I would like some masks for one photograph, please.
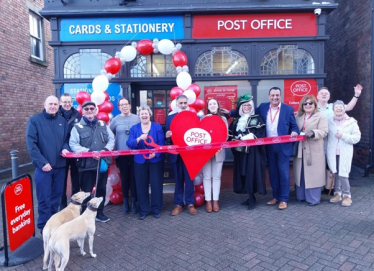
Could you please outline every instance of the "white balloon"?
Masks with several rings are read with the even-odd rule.
[[[194,185],[200,185],[203,181],[203,176],[199,173],[195,178],[193,182],[194,182]]]
[[[179,108],[176,103],[176,99],[174,99],[171,103],[170,108],[171,106],[172,111],[173,111],[177,112]]]
[[[181,71],[177,76],[176,80],[177,86],[183,89],[187,89],[192,83],[192,79],[189,73],[187,72]]]
[[[110,120],[112,120],[114,116],[112,113],[109,113],[108,115]]]
[[[103,92],[107,89],[109,85],[109,81],[106,75],[98,75],[100,76],[96,76],[93,81],[92,84],[93,91],[99,91]]]
[[[91,101],[92,101],[98,105],[102,104],[105,100],[105,96],[104,92],[100,91],[94,91],[91,95]]]
[[[189,72],[189,69],[187,65],[185,65],[182,67],[182,71]]]
[[[121,52],[117,51],[116,50],[115,56],[116,58],[120,58],[121,56]]]
[[[112,186],[116,185],[119,181],[120,179],[117,173],[112,173],[108,176],[107,181],[111,186]]]
[[[125,61],[129,62],[135,59],[136,55],[137,55],[137,51],[135,47],[131,46],[127,45],[129,46],[124,46],[121,51],[121,54]]]
[[[182,67],[181,66],[177,66],[176,69],[178,75],[180,72],[182,72]]]
[[[137,44],[137,42],[132,42],[131,45],[136,48]]]
[[[176,44],[176,48],[178,51],[181,50],[182,46],[182,44],[178,43]]]
[[[153,38],[153,43],[156,44],[160,43],[159,42],[159,41],[156,37],[154,40]]]
[[[171,40],[167,39],[162,39],[164,40],[159,41],[158,46],[159,52],[165,55],[169,55],[171,54],[174,47],[175,47],[173,42]]]
[[[103,68],[100,72],[101,75],[106,75],[107,73],[108,72],[104,69]]]
[[[192,90],[188,90],[184,91],[183,95],[185,95],[188,99],[188,104],[192,104],[194,103],[196,99],[196,95],[194,91]]]
[[[106,76],[108,79],[109,80],[110,80],[115,76],[113,74],[109,73],[107,73]]]
[[[110,199],[110,195],[112,194],[113,190],[112,186],[108,183],[107,182],[106,191],[106,195],[104,205],[107,205],[109,203]]]
[[[154,54],[158,54],[159,52],[159,51],[156,47],[153,51]]]
[[[197,114],[198,117],[201,118],[204,116],[204,113],[201,109]]]

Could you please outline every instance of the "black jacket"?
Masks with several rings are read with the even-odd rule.
[[[26,136],[26,143],[28,151],[32,159],[33,164],[37,167],[41,168],[48,163],[50,164],[52,168],[61,168],[66,166],[66,159],[61,155],[63,149],[69,149],[67,134],[68,136],[68,125],[65,119],[58,114],[52,116],[44,111],[31,117],[27,125]]]
[[[68,124],[68,129],[69,135],[74,125],[74,124],[79,123],[80,119],[81,121],[82,116],[75,108],[71,107],[72,112],[71,116],[67,118],[65,114],[64,116],[64,111],[61,105],[58,113],[64,118],[65,118]]]

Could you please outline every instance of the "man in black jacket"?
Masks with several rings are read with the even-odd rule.
[[[79,122],[82,117],[80,113],[76,109],[72,107],[72,98],[70,94],[65,93],[60,96],[60,103],[59,114],[67,120],[68,126],[68,136],[70,139],[70,133],[74,125]],[[80,191],[78,169],[76,165],[76,159],[72,158],[67,158],[66,160],[64,188],[63,193],[61,198],[60,209],[64,209],[67,205],[67,198],[66,194],[68,174],[70,168],[71,185],[72,191],[72,195]]]
[[[49,96],[45,101],[44,106],[44,110],[40,113],[30,117],[27,127],[26,134],[26,143],[28,151],[36,168],[34,178],[35,185],[38,204],[38,216],[37,227],[42,231],[46,223],[53,214],[57,213],[60,202],[64,184],[66,160],[62,155],[69,152],[68,141],[67,142],[68,126],[66,120],[58,114],[58,107],[59,105],[58,98],[54,96]]]

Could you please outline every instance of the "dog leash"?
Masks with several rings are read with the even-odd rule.
[[[98,187],[98,182],[100,173],[101,157],[99,157],[98,163],[97,167],[96,178],[95,190],[94,197],[96,197],[96,195]]]

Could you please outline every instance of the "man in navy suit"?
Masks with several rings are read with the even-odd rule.
[[[266,145],[267,157],[270,181],[273,191],[273,199],[266,204],[271,205],[275,205],[279,202],[278,208],[281,210],[286,209],[289,197],[290,180],[289,175],[289,164],[290,156],[292,156],[292,143],[284,143],[280,144]],[[256,114],[259,114],[266,122],[266,131],[267,137],[273,137],[287,135],[294,137],[298,135],[298,129],[294,115],[294,110],[291,106],[281,103],[281,89],[277,87],[272,87],[269,92],[269,103],[262,103],[256,110]]]
[[[168,162],[173,164],[173,169],[175,177],[175,185],[174,202],[175,206],[171,213],[172,217],[182,212],[184,204],[183,195],[185,196],[184,200],[188,210],[191,215],[196,215],[197,211],[194,205],[194,184],[189,175],[185,165],[180,155],[168,154]],[[172,144],[171,140],[172,132],[170,129],[170,126],[173,119],[177,114],[173,114],[168,116],[166,120],[166,144]],[[180,111],[184,111],[188,110],[188,99],[185,95],[181,95],[176,98],[176,102],[178,107]],[[179,124],[183,126],[183,123]]]

